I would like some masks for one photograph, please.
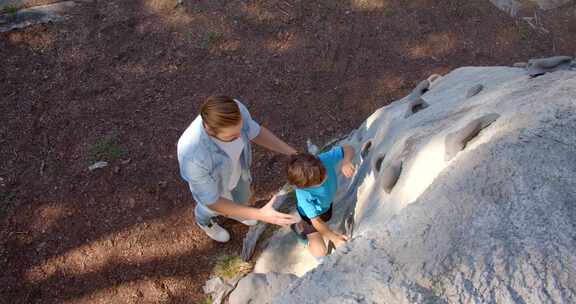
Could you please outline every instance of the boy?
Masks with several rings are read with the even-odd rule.
[[[351,177],[355,171],[355,167],[352,161],[354,154],[354,149],[347,145],[336,147],[329,151],[316,156],[306,153],[291,155],[286,170],[288,181],[295,189],[297,201],[297,209],[303,221],[290,227],[300,236],[306,236],[311,254],[320,261],[327,253],[324,239],[332,241],[337,248],[348,240],[346,236],[331,230],[326,223],[331,218],[333,200],[337,191],[337,167],[341,163],[341,171],[345,177]]]

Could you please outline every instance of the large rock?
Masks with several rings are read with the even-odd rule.
[[[238,284],[236,289],[229,295],[229,304],[242,304],[246,303],[255,304],[267,304],[272,303],[273,297],[278,293],[289,287],[292,282],[296,280],[297,276],[290,274],[280,274],[271,272],[266,274],[256,273],[252,273],[243,278]]]
[[[337,207],[353,215],[353,240],[332,255],[322,264],[291,284],[267,288],[266,295],[277,293],[275,303],[576,303],[576,71],[562,70],[531,78],[524,69],[504,67],[468,67],[458,69],[433,83],[417,97],[413,94],[377,111],[344,141],[362,151],[358,157],[359,171],[352,181],[342,180]],[[415,98],[421,98],[428,107],[413,108]]]

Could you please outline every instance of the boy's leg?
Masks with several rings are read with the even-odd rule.
[[[319,232],[315,232],[307,235],[309,243],[309,249],[312,255],[316,258],[318,258],[326,256],[327,251],[326,246],[324,240],[322,236]]]
[[[308,243],[309,249],[312,255],[321,263],[323,262],[323,258],[328,254],[328,252],[323,236],[316,230],[312,224],[310,219],[299,213],[302,220],[299,224],[302,230],[300,230],[302,234],[306,236]],[[321,219],[326,222],[331,219],[332,211],[332,205],[324,214],[320,215]]]

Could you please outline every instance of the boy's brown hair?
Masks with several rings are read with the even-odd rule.
[[[221,129],[238,125],[241,119],[241,114],[237,103],[231,97],[225,96],[210,96],[205,101],[200,110],[200,114],[204,123],[211,129],[217,132]]]
[[[323,181],[326,175],[326,169],[320,159],[313,155],[308,153],[302,153],[300,154],[292,155],[288,161],[286,168],[287,179],[289,183],[299,188],[305,188],[318,185]]]

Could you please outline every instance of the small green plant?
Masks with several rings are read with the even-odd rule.
[[[211,48],[221,40],[223,35],[220,33],[211,31],[206,33],[205,33],[201,39],[200,44],[199,46],[203,49],[207,49]]]
[[[391,17],[395,15],[396,13],[395,9],[389,5],[383,8],[383,12],[386,17]]]
[[[213,300],[212,299],[210,296],[206,296],[204,299],[199,302],[199,304],[213,304]]]
[[[10,17],[15,17],[18,11],[18,8],[15,6],[9,6],[11,5],[7,6],[1,11]]]
[[[249,263],[242,260],[241,257],[233,255],[225,255],[220,257],[214,268],[214,274],[222,278],[227,279],[231,279],[239,275],[246,274],[252,270],[252,264]]]
[[[185,38],[189,41],[191,41],[193,38],[192,32],[188,31],[187,30],[184,34]]]
[[[113,135],[112,136],[108,136],[104,138],[99,139],[90,149],[90,157],[92,161],[100,161],[102,160],[111,161],[115,160],[119,158],[123,155],[123,152],[119,145],[117,136]]]
[[[0,191],[0,202],[11,202],[16,198],[16,194],[14,192],[6,191]]]

